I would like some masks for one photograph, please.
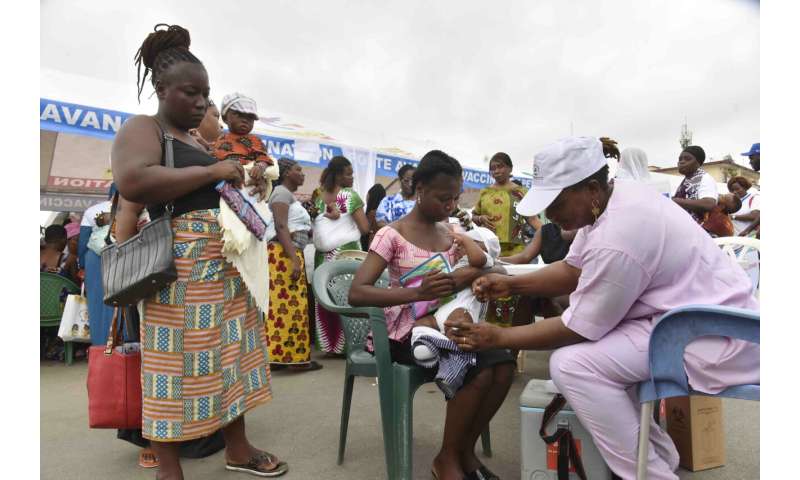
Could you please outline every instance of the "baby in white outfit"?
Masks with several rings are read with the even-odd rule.
[[[444,324],[447,319],[465,316],[475,323],[481,321],[481,309],[483,305],[475,296],[469,287],[458,292],[455,298],[438,308],[432,315],[428,315],[416,320],[415,326],[412,330],[411,344],[415,359],[425,361],[434,357],[433,352],[425,345],[414,345],[416,340],[423,335],[445,338],[444,332]],[[458,268],[469,266],[486,269],[492,268],[500,254],[501,247],[498,237],[489,229],[482,227],[477,227],[465,233],[452,233],[465,254],[454,267]]]

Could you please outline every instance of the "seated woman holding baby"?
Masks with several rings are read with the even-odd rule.
[[[484,242],[477,247],[490,254],[481,259],[475,248],[477,242],[451,229],[445,222],[454,207],[462,185],[462,169],[457,160],[435,149],[424,156],[413,176],[413,188],[417,203],[409,214],[379,230],[372,241],[368,255],[356,274],[350,292],[349,301],[352,306],[375,306],[384,307],[392,359],[398,363],[416,364],[412,347],[412,328],[426,326],[432,335],[441,328],[435,313],[436,301],[453,295],[470,286],[473,280],[482,274],[493,253]],[[462,478],[480,471],[482,476],[489,478],[496,477],[479,461],[474,452],[476,441],[505,399],[513,377],[514,361],[510,351],[504,349],[480,352],[467,370],[460,387],[447,402],[443,441],[431,468],[436,478]],[[450,266],[456,264],[466,249],[474,252],[468,264],[449,273],[434,268],[424,276],[418,286],[401,288],[401,278],[440,253]],[[388,265],[391,288],[383,289],[372,286]],[[469,306],[454,308],[448,315],[468,315],[475,322]],[[419,309],[428,302],[428,308]],[[418,352],[424,356],[429,352]]]

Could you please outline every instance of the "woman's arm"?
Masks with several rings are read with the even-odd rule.
[[[270,204],[270,208],[273,214],[275,225],[277,238],[287,256],[292,260],[292,266],[291,277],[292,281],[296,281],[300,278],[301,270],[300,261],[296,254],[296,248],[292,241],[288,225],[288,217],[289,205],[285,203],[275,201],[274,203]]]
[[[455,284],[454,291],[457,292],[465,288],[469,288],[475,280],[490,273],[497,273],[505,276],[505,270],[500,266],[496,265],[490,269],[480,268],[469,266],[462,267],[455,270],[450,274]]]
[[[716,200],[712,198],[690,199],[679,198],[673,197],[673,201],[686,210],[701,213],[705,213],[711,211],[716,205]]]
[[[369,231],[369,222],[364,211],[363,207],[355,210],[352,214],[354,220],[361,235],[366,235]]]
[[[463,351],[477,351],[489,349],[507,348],[517,350],[550,350],[585,341],[586,338],[566,327],[560,317],[551,317],[530,325],[503,328],[486,322],[477,323],[467,322],[460,320],[449,320],[445,322],[445,329],[448,335]]]
[[[64,271],[69,278],[75,283],[79,285],[81,282],[79,272],[78,259],[77,255],[70,255],[66,260],[64,266]]]
[[[424,300],[431,300],[449,295],[453,292],[454,284],[453,278],[449,275],[441,272],[431,272],[424,278],[421,286],[414,288],[380,288],[373,286],[387,265],[386,260],[371,250],[356,273],[351,286],[348,301],[352,306],[368,306],[385,307],[406,304]]]
[[[513,264],[527,264],[540,254],[542,245],[542,236],[541,229],[538,229],[531,242],[527,245],[525,247],[522,252],[516,254],[508,257],[501,257],[501,260]],[[534,216],[529,218],[535,218]]]
[[[577,288],[581,270],[571,266],[562,260],[551,264],[537,271],[522,275],[514,276],[491,274],[485,275],[477,279],[473,284],[473,290],[478,298],[483,301],[506,297],[512,295],[526,295],[531,296],[554,297],[571,293]]]
[[[120,243],[125,241],[133,236],[137,233],[137,227],[139,216],[144,208],[144,205],[127,200],[123,197],[119,196],[117,204],[115,234],[116,241]]]
[[[134,202],[147,204],[162,203],[181,197],[205,185],[221,180],[229,180],[238,186],[242,183],[243,176],[242,167],[236,162],[230,161],[218,162],[210,166],[195,166],[183,168],[169,168],[160,165],[162,156],[161,145],[159,138],[161,134],[155,122],[151,117],[140,115],[127,120],[116,136],[111,150],[112,170],[114,179],[121,195]]]
[[[760,225],[760,210],[754,210],[751,214],[755,214],[752,223],[745,228],[742,232],[740,232],[739,236],[747,236],[753,231],[757,229]],[[736,219],[739,220],[744,220],[745,215],[739,216],[737,214]]]
[[[732,219],[738,221],[747,221],[752,222],[760,218],[760,210],[754,210],[746,214],[736,215],[732,215]]]

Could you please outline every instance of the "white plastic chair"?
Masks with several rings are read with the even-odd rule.
[[[722,248],[723,252],[727,254],[731,259],[741,265],[750,278],[753,284],[753,292],[758,299],[760,293],[758,286],[759,282],[760,262],[759,256],[760,248],[760,240],[755,238],[747,237],[722,237],[714,239],[715,243]]]

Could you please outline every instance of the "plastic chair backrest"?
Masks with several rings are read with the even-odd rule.
[[[363,261],[367,256],[367,252],[359,250],[341,250],[335,255],[334,260],[338,260],[351,259],[359,261]]]
[[[742,267],[751,279],[755,296],[759,298],[760,294],[758,287],[758,270],[760,267],[760,261],[757,253],[760,252],[760,240],[755,238],[747,237],[721,237],[714,239],[715,243],[722,248],[723,252],[736,263]],[[751,253],[756,251],[756,256]]]
[[[664,315],[653,329],[649,344],[649,362],[654,390],[644,396],[654,396],[640,401],[689,395],[691,391],[687,379],[684,366],[684,352],[687,345],[698,337],[709,336],[720,336],[734,338],[760,344],[760,317],[758,312],[738,308],[709,305],[691,305],[671,310]],[[753,388],[740,388],[734,386],[718,395],[728,397],[752,399],[754,392]],[[758,387],[754,395],[758,395]]]
[[[40,272],[40,321],[53,321],[60,320],[63,312],[64,305],[61,298],[64,291],[70,294],[78,293],[80,289],[74,282],[60,275],[46,272]]]
[[[333,311],[344,317],[342,323],[345,336],[346,350],[363,349],[370,328],[369,313],[367,309],[351,307],[348,302],[348,295],[355,272],[363,262],[351,259],[344,259],[325,263],[315,271],[312,288],[320,304],[329,311]],[[381,288],[388,288],[389,284],[388,276],[385,271],[375,285]]]
[[[745,257],[746,254],[753,250],[760,252],[760,240],[755,238],[745,237],[720,237],[713,240],[718,246],[722,247],[722,251],[739,264],[746,262]]]

